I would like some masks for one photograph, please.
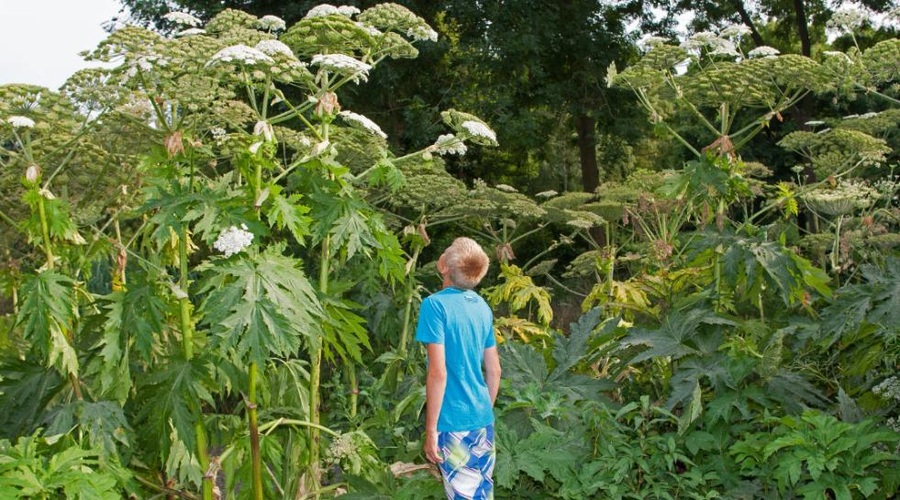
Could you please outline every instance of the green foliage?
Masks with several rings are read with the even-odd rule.
[[[729,452],[740,466],[743,474],[755,477],[766,485],[776,486],[780,494],[801,496],[808,499],[829,496],[848,500],[859,495],[868,498],[881,491],[875,498],[886,498],[900,483],[895,463],[898,459],[895,454],[885,450],[885,446],[892,447],[900,438],[896,432],[878,431],[870,421],[852,424],[839,421],[832,416],[809,410],[801,416],[789,416],[775,420],[773,429],[750,435],[733,445]]]
[[[62,374],[74,374],[78,372],[79,362],[77,354],[69,340],[76,317],[75,292],[75,282],[67,276],[49,270],[35,274],[26,276],[22,284],[23,302],[16,321],[23,326],[23,338],[34,346],[41,359],[47,358],[47,365],[56,366]]]
[[[120,500],[123,493],[122,482],[128,479],[130,474],[111,462],[102,461],[103,453],[96,448],[82,449],[67,436],[61,435],[42,437],[37,432],[33,435],[20,437],[14,444],[5,439],[0,440],[0,495],[9,499],[30,498],[70,498],[79,500],[96,499]]]
[[[518,266],[513,265],[501,264],[501,276],[504,280],[502,284],[485,290],[484,294],[490,304],[495,307],[504,303],[511,315],[527,307],[529,311],[528,318],[535,317],[540,324],[548,326],[552,319],[553,312],[550,304],[551,300],[550,293],[545,289],[534,284],[531,277],[524,274]]]
[[[238,358],[262,364],[271,356],[289,356],[300,348],[302,338],[313,344],[319,342],[319,322],[323,312],[314,290],[294,261],[281,255],[278,246],[273,246],[261,253],[260,258],[238,257],[200,267],[205,276],[198,286],[199,293],[206,296],[199,309],[205,324],[209,325],[214,345]]]

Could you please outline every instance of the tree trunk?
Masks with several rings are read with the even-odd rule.
[[[599,185],[599,172],[596,154],[595,119],[585,114],[576,117],[576,125],[578,140],[578,144],[582,176],[583,191],[593,193]]]
[[[811,55],[811,44],[807,21],[803,0],[793,0],[799,38],[801,43],[801,54],[809,58]]]

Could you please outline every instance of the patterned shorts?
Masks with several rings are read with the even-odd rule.
[[[440,467],[448,500],[493,500],[493,482],[492,477],[495,461],[494,434],[494,425],[471,431],[453,432],[438,432],[438,444],[444,459]]]

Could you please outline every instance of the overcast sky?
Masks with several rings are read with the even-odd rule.
[[[35,84],[56,89],[75,71],[88,66],[77,53],[84,50],[92,49],[107,36],[102,27],[103,23],[116,16],[122,6],[118,0],[0,0],[0,85],[10,83],[22,83]]]

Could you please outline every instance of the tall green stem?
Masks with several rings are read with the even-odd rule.
[[[250,431],[252,483],[253,500],[263,500],[263,495],[261,473],[262,468],[259,438],[257,401],[257,392],[258,366],[256,362],[251,362],[249,368],[248,411],[248,415]]]
[[[43,194],[38,193],[38,209],[41,226],[43,243],[43,249],[45,253],[47,262],[47,269],[53,269],[54,265],[54,259],[49,232],[49,227],[45,207]]]
[[[179,285],[182,294],[179,299],[180,311],[180,323],[182,334],[182,345],[185,361],[191,361],[194,356],[193,346],[194,342],[193,329],[191,321],[191,303],[187,294],[188,284],[188,267],[187,252],[188,232],[185,228],[179,236],[179,266],[180,270]],[[213,475],[209,473],[210,462],[208,452],[208,441],[202,419],[202,410],[198,410],[195,420],[195,427],[198,461],[204,473],[202,481],[203,500],[213,500]]]
[[[320,425],[319,404],[319,389],[321,377],[322,359],[322,346],[318,343],[311,354],[309,409],[309,419],[312,425],[309,429],[310,451],[310,459],[309,476],[307,486],[310,492],[318,489],[319,471],[319,447],[320,435],[319,430],[316,426]],[[319,285],[319,290],[323,295],[328,293],[330,266],[330,235],[325,237],[321,247]]]

